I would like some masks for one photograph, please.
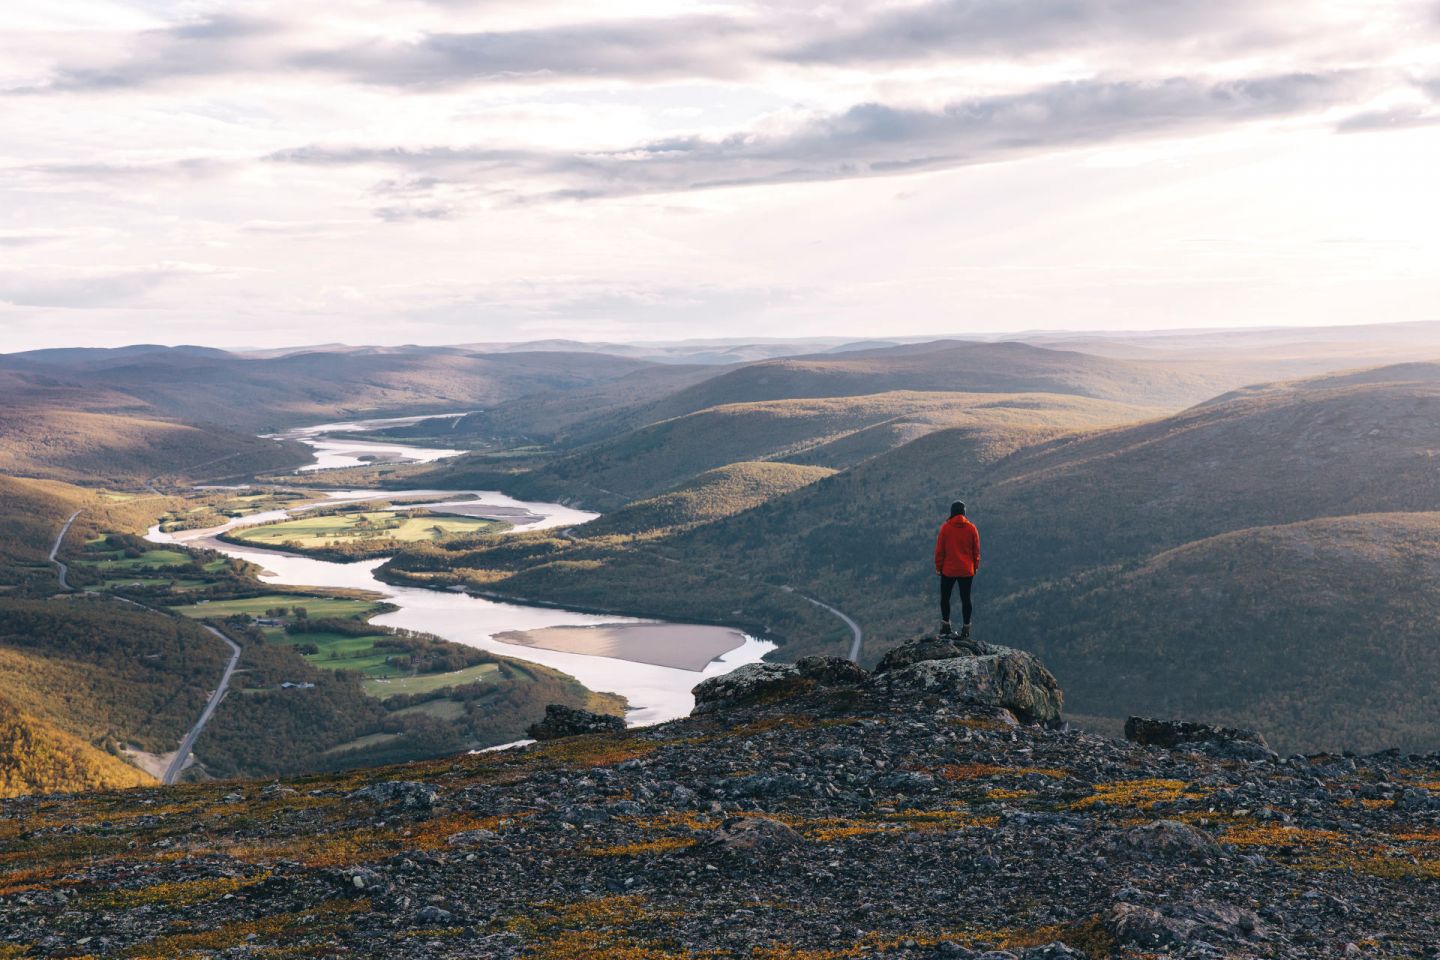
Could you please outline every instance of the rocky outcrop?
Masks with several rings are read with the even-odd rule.
[[[1132,716],[1125,722],[1124,733],[1126,739],[1139,744],[1173,749],[1203,747],[1248,759],[1258,759],[1272,754],[1262,734],[1253,731],[1185,721],[1151,719]]]
[[[1219,942],[1240,943],[1262,939],[1264,935],[1259,917],[1251,910],[1229,904],[1200,902],[1171,904],[1154,907],[1122,902],[1114,906],[1106,915],[1105,924],[1118,943],[1127,946],[1146,948],[1162,948],[1201,942]]]
[[[694,714],[706,714],[726,708],[762,702],[792,693],[800,693],[810,688],[812,683],[803,678],[795,665],[763,662],[744,665],[729,673],[702,681],[692,691],[695,698]]]
[[[967,639],[925,637],[887,652],[871,675],[851,661],[832,657],[806,657],[795,664],[761,663],[746,665],[730,673],[705,680],[692,690],[696,701],[693,713],[698,715],[767,702],[826,688],[851,688],[882,699],[928,697],[990,710],[1005,710],[1026,723],[1057,723],[1064,697],[1057,681],[1035,657],[1023,651]]]
[[[890,696],[931,695],[969,704],[1007,710],[1026,723],[1055,723],[1060,720],[1063,694],[1056,680],[1035,657],[1023,651],[970,641],[951,641],[926,638],[888,653],[867,685]]]
[[[623,731],[626,725],[622,717],[596,713],[559,704],[547,705],[544,719],[530,726],[527,732],[534,740],[544,741],[579,735]]]

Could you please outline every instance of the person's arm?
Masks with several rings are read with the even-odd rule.
[[[980,543],[978,528],[973,528],[972,546],[972,565],[974,570],[978,573],[981,564]]]
[[[943,569],[945,528],[942,526],[937,535],[934,557],[935,570],[937,574],[941,574]]]

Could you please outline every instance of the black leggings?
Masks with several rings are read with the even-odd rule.
[[[942,620],[948,623],[951,618],[951,598],[952,588],[958,584],[962,608],[962,623],[966,625],[971,623],[973,610],[972,599],[972,589],[973,577],[951,577],[942,575],[940,579],[940,591]]]

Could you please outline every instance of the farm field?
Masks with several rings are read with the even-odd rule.
[[[304,607],[307,617],[318,619],[349,618],[362,619],[380,611],[384,605],[376,601],[345,598],[276,593],[244,598],[212,601],[174,607],[173,612],[196,619],[220,619],[241,614],[263,618],[268,610],[281,607],[289,608]]]
[[[323,548],[336,543],[359,544],[369,541],[423,542],[493,532],[503,525],[491,520],[474,517],[419,515],[398,511],[366,511],[306,516],[278,523],[236,530],[230,536],[236,540],[263,546],[293,545],[302,549]]]
[[[363,684],[367,693],[381,698],[404,694],[426,694],[440,689],[484,680],[498,670],[498,664],[486,663],[461,670],[443,673],[404,677],[396,679],[367,678]]]

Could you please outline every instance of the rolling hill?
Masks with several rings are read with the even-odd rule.
[[[895,392],[871,396],[727,404],[653,424],[572,453],[516,479],[509,487],[519,494],[544,499],[567,496],[605,507],[655,495],[708,470],[741,461],[774,460],[838,469],[849,467],[934,430],[962,423],[1008,424],[1017,427],[1049,427],[1059,431],[1134,421],[1144,412],[1122,404],[1062,396]]]
[[[652,365],[647,362],[591,353],[534,352],[485,355],[439,346],[406,352],[313,352],[254,359],[221,351],[180,348],[121,349],[114,351],[45,351],[39,356],[23,353],[0,356],[0,371],[11,375],[0,386],[28,377],[28,399],[34,404],[46,399],[72,410],[113,411],[119,397],[127,411],[250,432],[273,432],[283,427],[337,419],[348,415],[447,412],[492,404],[544,390],[563,391],[621,377]],[[103,406],[77,404],[86,391],[105,397]]]

